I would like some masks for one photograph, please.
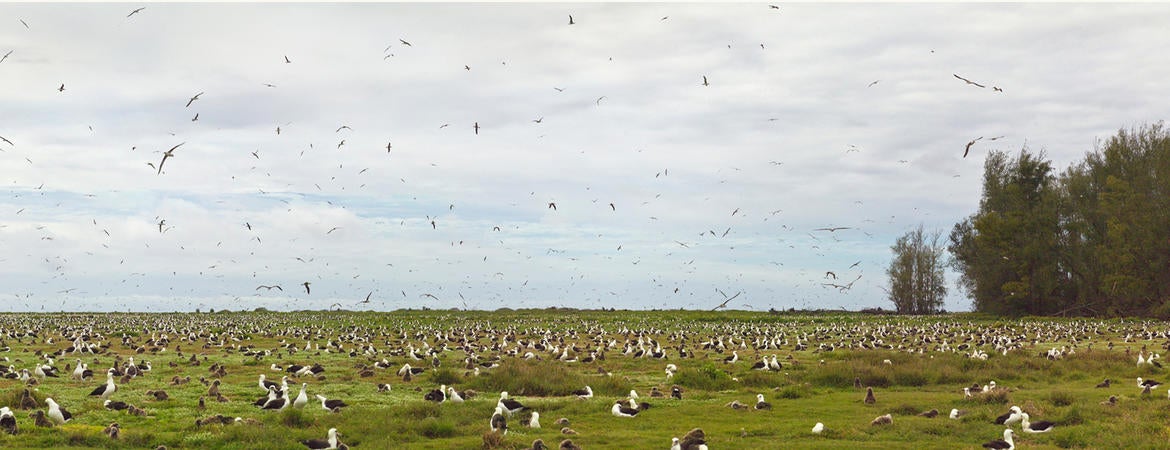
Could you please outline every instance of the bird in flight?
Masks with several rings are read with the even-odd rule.
[[[478,131],[480,127],[478,124],[478,122],[475,122],[473,126],[474,130],[476,135],[478,135]]]
[[[606,98],[606,96],[600,96],[595,102],[599,107],[601,100]]]
[[[552,202],[548,203],[548,208],[554,209],[554,211],[558,209],[557,208],[555,202]]]
[[[12,146],[14,146],[14,144],[9,140],[8,139],[1,136],[0,135],[0,140],[1,140],[7,143]]]
[[[187,104],[186,105],[187,108],[205,92],[201,92],[190,98]]]
[[[614,203],[609,203],[609,205],[613,211],[616,211],[616,205],[615,207]]]
[[[423,293],[425,294],[421,294],[420,297],[429,297],[437,301],[439,300],[437,297],[432,294],[428,293]]]
[[[259,289],[263,288],[270,291],[270,290],[274,288],[283,291],[282,287],[278,285],[270,285],[272,286],[265,285],[261,285],[255,288],[255,290],[259,290]]]
[[[768,6],[772,9],[780,9],[779,6],[774,5],[770,5]]]
[[[341,228],[339,227],[334,227],[327,231],[326,235],[327,234],[329,234]]]
[[[359,304],[364,303],[370,303],[370,299],[372,295],[372,291],[366,296],[365,300],[359,302]]]
[[[302,283],[306,290],[306,294],[310,294],[311,293],[310,286],[311,283],[306,281]]]
[[[30,29],[29,25],[22,19],[20,19],[20,22],[27,28],[25,29]]]
[[[532,120],[532,122],[537,123],[542,123],[543,119],[543,117],[538,118],[540,119],[536,119]]]
[[[996,86],[993,86],[993,90],[997,92],[1003,92],[1003,89]]]
[[[9,57],[13,52],[13,50],[9,50],[3,57],[0,57],[0,63],[1,63]]]
[[[161,233],[163,232],[163,228],[165,225],[165,219],[161,219],[158,223],[159,231]]]
[[[284,55],[284,59],[286,64],[291,63],[291,60],[286,56],[288,55]]]
[[[963,157],[964,158],[968,155],[970,148],[979,140],[983,139],[983,137],[980,137],[973,140],[969,141],[966,147],[964,152]]]
[[[179,147],[185,144],[185,142],[179,144],[164,152],[162,159],[158,167],[158,174],[161,174],[161,171],[166,160],[171,157],[174,157],[173,151]]]
[[[135,9],[129,13],[126,17],[128,18],[141,11],[145,9],[145,7],[142,7]]]
[[[871,87],[879,83],[882,80],[876,80],[872,82],[866,87]]]
[[[65,86],[63,82],[58,89],[59,92],[63,92],[65,90]]]
[[[386,147],[387,151],[387,153],[390,153],[391,151],[392,145],[391,147],[391,142],[388,142]]]
[[[705,86],[709,86],[709,83],[706,75],[702,76],[703,80],[702,85]]]
[[[722,303],[711,310],[714,311],[723,308],[725,308],[729,302],[739,296],[742,292],[737,292],[735,295],[728,298]],[[719,292],[724,295],[726,298],[726,294],[722,293],[722,291]]]
[[[197,114],[190,120],[193,122],[197,121],[199,117],[199,113],[195,113]]]
[[[411,43],[408,42],[402,39],[399,39],[399,41],[403,44],[407,46],[412,46]]]
[[[341,126],[335,130],[335,133],[339,132],[343,129],[347,129],[352,131],[352,128],[347,125],[343,125]]]
[[[823,228],[819,228],[812,231],[825,231],[834,232],[840,230],[852,229],[851,228],[851,227],[827,227]]]
[[[573,18],[572,15],[569,15],[569,25],[574,25],[575,23]]]
[[[954,77],[963,81],[967,83],[968,84],[976,86],[980,88],[985,88],[985,86],[967,79],[956,74],[953,74]]]

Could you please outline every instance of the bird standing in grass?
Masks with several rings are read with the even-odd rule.
[[[307,405],[308,401],[305,388],[306,390],[307,383],[303,383],[300,391],[293,403],[293,407],[299,409],[303,409]]]
[[[61,425],[72,419],[72,415],[58,404],[51,398],[46,398],[45,401],[48,406],[48,411],[46,415],[53,424]]]
[[[113,385],[113,369],[112,367],[105,372],[105,384],[94,389],[94,392],[89,393],[90,396],[98,395],[102,397],[102,399],[109,399],[110,395],[113,395],[118,389],[117,385]]]
[[[864,399],[864,403],[869,404],[874,404],[876,401],[873,391],[872,387],[866,387],[867,391],[866,395]]]

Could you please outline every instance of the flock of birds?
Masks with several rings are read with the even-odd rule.
[[[0,366],[0,387],[22,389],[18,404],[0,406],[0,427],[12,434],[20,433],[18,410],[26,410],[35,427],[52,427],[83,418],[97,407],[151,419],[151,408],[133,405],[127,399],[144,394],[149,402],[172,402],[173,396],[157,386],[165,380],[150,380],[160,367],[173,375],[167,389],[199,392],[198,402],[190,406],[208,415],[197,420],[196,426],[260,424],[257,418],[210,412],[235,402],[221,390],[230,379],[250,378],[245,391],[238,381],[230,381],[233,390],[264,394],[251,403],[258,412],[313,408],[339,415],[351,406],[344,400],[311,393],[331,390],[326,377],[336,371],[355,371],[356,379],[373,378],[369,391],[415,390],[424,401],[459,404],[482,399],[477,391],[444,385],[426,391],[415,379],[440,366],[464,369],[464,380],[489,374],[509,360],[541,360],[570,367],[594,367],[597,374],[615,376],[604,367],[634,361],[658,361],[665,370],[653,378],[670,382],[681,369],[705,361],[722,361],[722,369],[733,375],[757,371],[781,372],[787,366],[815,363],[816,356],[839,350],[896,352],[930,357],[947,353],[985,360],[987,353],[1059,360],[1080,351],[1113,350],[1115,338],[1124,341],[1126,352],[1140,343],[1137,367],[1160,367],[1160,354],[1147,350],[1148,343],[1170,342],[1170,334],[1139,323],[1124,325],[1100,322],[1036,323],[983,327],[968,323],[893,318],[855,324],[746,323],[686,324],[679,320],[658,324],[623,325],[568,319],[552,327],[534,320],[516,320],[502,326],[447,317],[429,326],[401,318],[365,325],[345,319],[350,325],[336,328],[321,325],[331,313],[304,313],[295,318],[281,314],[255,314],[251,317],[171,315],[7,315],[0,318],[0,350],[48,348],[18,359],[4,358],[8,366]],[[485,431],[504,436],[517,421],[527,428],[541,428],[540,407],[500,391],[491,414],[484,416]],[[676,384],[667,389],[655,383],[644,396],[633,390],[623,398],[599,402],[617,420],[635,420],[652,410],[653,401],[684,402],[684,389]],[[1015,449],[1013,426],[1018,423],[1024,433],[1050,433],[1058,423],[1033,419],[1030,412],[1015,405],[994,423],[1008,426],[1001,439],[985,443],[985,448]],[[51,393],[95,379],[95,369],[106,379],[89,391],[92,405],[63,405]],[[301,442],[311,449],[349,448],[335,426],[321,438]],[[671,449],[704,449],[708,439],[700,427],[683,437],[673,437]],[[604,431],[571,429],[568,416],[555,420],[565,437],[560,449],[580,448],[567,436]],[[963,387],[964,396],[994,395],[1007,389],[992,382]],[[758,392],[754,402],[726,404],[730,409],[767,411],[776,407]],[[857,379],[853,387],[866,390],[862,403],[875,405],[880,394]],[[592,386],[563,394],[584,401],[597,401]],[[113,422],[105,430],[112,440],[132,431]],[[1145,396],[1162,383],[1138,377],[1137,383]],[[239,366],[228,373],[228,362],[240,359],[268,363]],[[872,420],[874,426],[891,425],[895,416],[887,413]],[[962,419],[967,411],[952,408],[949,418]],[[830,428],[818,421],[810,432],[819,434]],[[940,415],[936,408],[919,415],[930,418]],[[384,381],[395,376],[403,381],[396,386]],[[139,335],[126,335],[125,329],[143,330]],[[531,448],[549,448],[539,439]],[[1116,395],[1101,404],[1117,405]],[[57,360],[72,361],[59,370]],[[1111,388],[1110,379],[1097,386]],[[1053,345],[1040,352],[1039,345]]]
[[[529,288],[527,278],[503,271],[475,272],[483,276],[478,279],[472,276],[460,281],[459,287],[445,286],[448,292],[437,292],[445,288],[440,285],[422,286],[378,292],[377,284],[362,284],[366,280],[351,281],[348,288],[339,287],[335,282],[348,278],[356,280],[360,277],[358,267],[349,273],[330,264],[324,257],[314,261],[316,255],[299,255],[295,260],[285,257],[282,251],[268,251],[259,249],[264,244],[265,232],[271,229],[254,217],[240,217],[235,225],[241,234],[223,238],[213,244],[215,248],[253,246],[250,254],[267,259],[266,267],[274,267],[273,273],[281,271],[276,269],[278,258],[290,265],[302,264],[310,270],[318,272],[317,277],[333,282],[327,293],[335,298],[351,298],[355,300],[352,304],[340,302],[331,304],[334,309],[367,306],[375,307],[379,301],[384,305],[389,301],[410,303],[415,300],[426,300],[431,305],[453,302],[456,295],[465,308],[469,303],[473,307],[494,303],[499,299],[510,297]],[[687,273],[694,273],[702,270],[702,256],[698,256],[699,262],[696,266],[697,249],[702,245],[709,245],[713,248],[726,248],[731,252],[738,245],[734,238],[740,227],[756,229],[761,226],[767,226],[772,234],[781,233],[792,233],[788,245],[792,249],[798,246],[819,256],[828,256],[830,246],[841,241],[840,236],[846,233],[863,233],[872,239],[873,234],[865,230],[860,224],[852,226],[833,226],[803,229],[781,224],[778,229],[772,226],[778,222],[765,223],[783,211],[774,207],[753,211],[747,207],[733,209],[728,207],[729,214],[725,217],[712,219],[710,226],[695,230],[699,237],[678,235],[672,236],[662,236],[664,243],[674,242],[679,244],[677,251],[667,251],[654,255],[663,257]],[[741,296],[738,304],[729,303],[733,295],[716,296],[714,289],[692,289],[680,281],[666,281],[667,276],[656,273],[650,273],[652,285],[665,296],[663,306],[674,307],[679,306],[706,308],[714,304],[718,308],[733,308],[766,309],[746,299],[748,295]],[[807,288],[830,295],[834,293],[850,293],[858,283],[866,283],[862,279],[862,268],[855,264],[847,269],[843,267],[809,267],[800,271],[802,279],[792,287]],[[181,164],[186,155],[194,155],[197,150],[191,147],[201,143],[188,141],[189,136],[180,136],[156,149],[157,159],[141,162],[162,181],[169,172],[183,170]],[[491,249],[492,258],[506,254],[527,260],[540,257],[540,255],[523,254],[523,250],[513,246],[513,241],[508,237],[498,237],[518,229],[504,225],[491,227],[495,234],[479,239],[469,236],[451,242],[451,247],[469,246],[474,245],[484,249]],[[565,249],[550,248],[545,256],[551,264],[570,269],[559,271],[569,279],[564,283],[564,292],[572,292],[581,280],[592,277],[584,267],[577,267],[582,255],[565,254]],[[220,94],[209,88],[193,90],[176,99],[174,106],[177,111],[190,111],[192,122],[205,121],[210,117],[200,115],[198,109]],[[260,283],[250,292],[243,292],[238,286],[230,292],[221,293],[239,298],[248,296],[293,295],[274,280],[253,273],[253,278],[259,278]],[[630,265],[637,265],[651,257],[652,253],[636,253],[631,250],[632,244],[626,241],[623,253],[623,243],[615,243],[613,252],[599,252],[598,256],[615,261],[628,261]],[[70,283],[69,269],[78,263],[75,259],[45,254],[40,256],[45,264],[56,267],[52,274],[53,284]],[[103,255],[109,247],[116,246],[120,238],[117,232],[111,233],[109,226],[94,219],[92,223],[95,236],[106,241],[101,242],[102,248],[95,247],[87,249],[90,256]],[[217,259],[198,267],[185,267],[181,270],[193,275],[196,271],[200,277],[207,276],[221,277],[225,266],[240,262],[240,258]],[[618,207],[624,202],[632,206],[639,203],[643,206],[654,202],[663,194],[657,193],[651,198],[631,198],[618,200],[601,198],[593,201],[603,209],[607,204],[612,215],[626,212]],[[156,225],[159,234],[174,234],[175,230],[192,225],[182,217],[155,217],[152,223]],[[335,140],[337,149],[352,145],[356,137],[353,126],[338,124],[330,138]],[[125,287],[137,288],[143,286],[143,279],[171,272],[173,269],[154,273],[131,272],[119,282],[126,286],[112,286],[117,290]],[[607,305],[611,299],[620,298],[625,293],[618,289],[595,288],[589,295],[596,305]],[[169,249],[176,247],[185,252],[210,251],[211,245],[202,246],[194,242],[178,243],[170,241],[164,243],[152,242],[145,245],[165,245]],[[580,209],[581,205],[568,204],[565,200],[555,201],[538,200],[534,198],[528,202],[535,205],[547,205],[547,210],[556,211],[560,205],[562,213],[566,207]],[[718,85],[719,80],[714,76],[706,74],[695,74],[695,85],[699,88],[707,88]],[[479,120],[469,119],[465,131],[473,135],[481,135],[486,130],[491,131],[490,125],[481,124]],[[132,9],[124,18],[131,22],[149,19],[150,9],[146,7]],[[247,160],[255,159],[257,166],[252,167],[253,173],[264,172],[262,150],[248,150]],[[384,51],[383,59],[395,56],[390,51],[391,47],[406,49],[416,47],[409,41],[401,38]],[[428,214],[425,220],[420,219],[423,227],[430,225],[433,232],[442,226],[442,217]],[[169,294],[184,296],[189,295],[207,295],[201,290],[207,283],[193,285],[190,292],[180,292],[171,287]],[[954,78],[976,89],[987,88],[988,83],[973,81],[958,74],[953,74]],[[465,293],[483,291],[496,291],[489,300],[481,297],[474,301],[469,301]],[[725,285],[735,285],[744,281],[744,274],[728,274],[727,279],[716,282]],[[310,288],[311,280],[296,279],[296,283],[302,285],[305,297],[315,295],[316,286]],[[36,230],[48,241],[60,238],[53,235],[52,227],[39,226]],[[296,67],[296,61],[285,54],[273,63],[284,67]],[[765,269],[783,270],[784,262],[779,256],[776,260],[763,263]],[[343,227],[326,224],[321,230],[327,235],[336,235],[333,231],[342,230],[341,234],[347,233]],[[385,142],[386,155],[403,151],[388,140],[379,142],[379,154],[381,142]],[[283,124],[272,129],[276,136],[289,133],[289,124]],[[668,167],[654,174],[655,178],[668,178],[671,172]],[[35,309],[36,301],[28,302],[32,294],[28,293],[21,297],[30,309]],[[570,15],[566,23],[575,27],[581,27],[583,18],[579,16],[576,23]],[[980,137],[969,142],[963,152],[964,158],[976,142],[984,139]],[[81,293],[72,286],[57,292],[69,295]],[[423,272],[427,267],[413,266],[403,269],[407,272]],[[59,95],[67,95],[65,82],[56,87]],[[750,238],[756,242],[764,238],[765,233],[757,233]],[[9,138],[0,136],[9,147],[18,148]],[[545,122],[545,117],[541,116],[530,121],[538,125]],[[603,95],[596,98],[595,103],[600,106],[607,97]],[[771,285],[769,276],[760,281],[762,285]],[[319,192],[324,181],[317,180],[316,186]],[[100,292],[87,292],[84,287],[81,291],[92,296]],[[409,226],[410,220],[402,220],[402,226]],[[262,195],[268,194],[263,187],[258,187]],[[993,92],[1002,92],[1001,88],[993,86]],[[464,70],[471,71],[471,65],[463,65]],[[865,220],[869,222],[878,222],[876,217]],[[367,295],[364,301],[357,301],[363,294]],[[368,167],[363,169],[356,175],[364,174]],[[454,210],[456,203],[452,203],[449,212]],[[655,216],[650,216],[651,222],[659,219]],[[749,225],[745,220],[759,221]],[[534,192],[530,197],[539,197],[539,193]],[[488,255],[483,255],[483,261],[488,262]],[[557,92],[563,92],[565,88],[557,87]],[[337,175],[330,177],[330,181],[336,181]],[[346,208],[341,203],[332,206]],[[633,211],[634,207],[627,207],[625,211]],[[444,123],[439,128],[445,128],[450,124]],[[774,165],[778,166],[783,163],[773,161]],[[841,276],[840,282],[836,276],[839,272]],[[4,58],[13,54],[10,50]],[[1000,137],[993,137],[986,140],[994,140]],[[62,304],[69,299],[63,297]],[[266,83],[270,88],[276,85]],[[281,253],[279,258],[273,252]],[[545,298],[559,296],[559,293]],[[857,151],[855,146],[849,151]],[[731,168],[737,172],[741,168]],[[44,244],[52,246],[52,241]],[[320,249],[310,249],[322,253]],[[827,273],[823,278],[819,273]],[[107,291],[110,296],[118,296]],[[868,84],[874,86],[878,81]],[[374,296],[372,304],[370,294]],[[727,177],[720,182],[727,182]],[[828,273],[835,274],[829,278]],[[456,125],[453,129],[462,128]],[[249,185],[240,188],[254,187]],[[350,173],[342,177],[354,175]]]

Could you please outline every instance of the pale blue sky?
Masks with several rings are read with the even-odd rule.
[[[709,309],[737,291],[736,309],[890,307],[882,288],[894,238],[920,223],[943,232],[977,208],[983,156],[990,150],[1043,150],[1061,170],[1120,128],[1164,120],[1170,87],[1168,4],[782,4],[778,11],[765,4],[150,4],[129,19],[135,4],[3,4],[0,11],[0,75],[0,134],[15,144],[0,143],[0,296],[12,310],[324,309],[335,303],[358,309],[551,306]],[[952,285],[946,308],[965,311],[970,303]],[[823,286],[831,270],[842,284],[858,280],[847,293]],[[181,143],[159,176],[154,169],[166,149]],[[961,158],[966,142],[981,136],[968,158]],[[834,233],[813,230],[830,226],[851,227]],[[988,87],[968,86],[955,73]],[[254,289],[278,283],[284,291]]]

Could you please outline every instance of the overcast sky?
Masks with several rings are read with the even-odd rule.
[[[5,310],[325,309],[337,303],[349,309],[547,307],[712,308],[739,293],[727,306],[735,309],[891,307],[883,290],[894,239],[919,224],[944,233],[978,206],[983,159],[990,150],[1043,150],[1061,171],[1121,128],[1165,120],[1170,96],[1170,5],[966,4],[638,4],[2,4],[0,8],[0,109],[0,164],[0,293]],[[970,309],[950,274],[947,310]],[[181,143],[161,168],[163,152]],[[965,144],[982,135],[965,159]]]

